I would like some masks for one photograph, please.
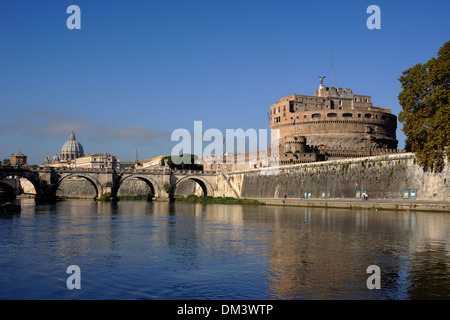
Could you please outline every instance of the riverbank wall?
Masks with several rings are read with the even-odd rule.
[[[363,193],[368,193],[369,199],[386,200],[417,200],[450,201],[450,167],[447,160],[443,169],[440,173],[425,172],[417,163],[414,153],[402,153],[398,154],[349,159],[283,166],[276,168],[264,168],[242,171],[230,172],[224,175],[227,183],[221,183],[226,195],[235,195],[239,197],[259,199],[269,198],[278,199],[285,197],[289,199],[360,199]]]
[[[435,212],[443,212],[450,213],[450,202],[439,201],[399,200],[376,200],[372,201],[335,199],[319,200],[279,199],[258,199],[262,202],[267,205],[283,206],[290,207],[326,208],[346,209],[355,210],[372,210],[376,211],[381,210],[414,212],[416,211]]]

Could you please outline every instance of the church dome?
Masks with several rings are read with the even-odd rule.
[[[60,158],[60,160],[73,160],[80,157],[84,156],[84,151],[82,146],[80,142],[76,140],[75,135],[73,130],[72,132],[69,140],[65,142],[61,149]]]

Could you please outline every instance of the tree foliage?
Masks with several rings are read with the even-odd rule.
[[[438,172],[443,169],[445,153],[450,162],[450,40],[439,49],[437,58],[432,58],[424,64],[420,63],[405,71],[399,79],[403,88],[398,97],[403,110],[399,115],[399,121],[404,123],[403,130],[407,138],[408,148],[416,154],[418,164],[426,170]]]
[[[161,164],[163,167],[166,163],[171,169],[188,170],[203,170],[203,166],[204,165],[195,163],[197,161],[198,157],[198,156],[190,154],[184,154],[186,155],[181,154],[180,156],[176,156],[180,158],[175,160],[179,160],[175,162],[173,156],[167,156],[161,159]],[[186,163],[178,159],[189,159]]]

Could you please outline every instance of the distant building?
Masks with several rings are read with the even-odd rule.
[[[23,154],[19,151],[18,153],[14,154],[11,155],[11,158],[10,165],[16,167],[26,166],[27,164],[27,156]]]
[[[157,157],[152,159],[144,160],[141,161],[142,165],[142,169],[153,169],[155,170],[160,169],[162,168],[161,164],[161,160],[165,158],[165,156],[159,156]]]
[[[119,157],[106,153],[102,154],[98,153],[96,154],[91,154],[75,159],[75,168],[94,169],[102,169],[106,168],[115,169],[120,169],[120,161]]]
[[[203,170],[208,171],[220,171],[224,172],[233,171],[237,171],[267,167],[268,165],[268,152],[264,151],[256,152],[243,154],[239,154],[235,153],[227,152],[221,155],[215,155],[204,157],[202,158]]]
[[[11,164],[11,160],[9,159],[4,159],[4,160],[0,162],[0,166],[10,166]]]
[[[70,137],[63,145],[58,156],[57,152],[52,158],[47,156],[43,165],[43,166],[58,167],[75,167],[75,160],[80,157],[84,157],[84,150],[82,144],[76,140],[74,131],[72,130]]]
[[[64,143],[61,149],[61,152],[59,157],[60,161],[69,161],[74,160],[80,157],[84,156],[84,151],[82,146],[81,143],[76,140],[75,135],[73,129],[69,139],[69,140]]]
[[[56,167],[70,167],[73,165],[72,161],[68,160],[61,161],[58,155],[58,154],[55,153],[55,154],[51,159],[48,157],[47,156],[43,165],[45,166]]]
[[[70,137],[62,146],[59,157],[57,153],[51,158],[47,156],[43,165],[43,166],[58,167],[66,167],[86,169],[101,169],[106,168],[117,169],[121,168],[119,157],[106,153],[98,153],[85,155],[82,144],[76,140],[74,131],[72,130]]]
[[[74,167],[74,165],[75,165],[73,161],[58,161],[48,160],[48,156],[46,160],[46,162],[41,166],[58,167]]]

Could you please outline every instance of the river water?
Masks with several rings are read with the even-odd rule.
[[[68,200],[48,205],[35,205],[34,200],[22,200],[22,214],[0,218],[0,299],[231,299],[265,300],[270,299],[450,299],[450,214],[427,212],[399,212],[242,205],[222,205],[133,201],[123,201],[115,204],[83,200]],[[73,275],[66,270],[71,264],[79,267],[81,289],[68,290],[67,279]],[[367,273],[367,268],[374,265],[379,267],[379,289],[368,289],[367,279],[377,274]]]

